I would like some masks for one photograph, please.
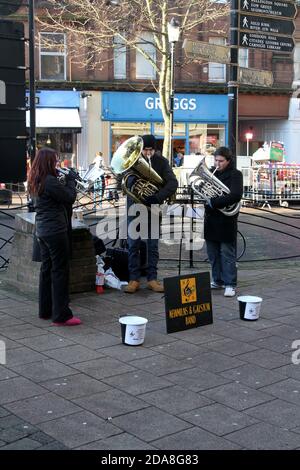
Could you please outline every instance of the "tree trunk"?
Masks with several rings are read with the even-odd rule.
[[[163,156],[167,158],[170,164],[172,164],[171,160],[170,143],[171,138],[170,133],[170,113],[166,113],[168,114],[164,117],[164,127],[165,125],[164,134],[164,140],[163,149],[162,154],[163,152]]]
[[[170,57],[166,44],[165,54],[162,58],[160,79],[159,82],[159,94],[164,124],[164,133],[163,156],[168,159],[169,163],[172,164],[171,159],[171,140],[172,136],[170,134],[170,105],[171,83],[171,64]]]

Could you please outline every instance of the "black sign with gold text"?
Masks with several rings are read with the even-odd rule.
[[[201,326],[213,323],[212,305],[210,283],[210,276],[209,272],[189,274],[167,278],[164,279],[166,321],[167,333],[171,333]]]

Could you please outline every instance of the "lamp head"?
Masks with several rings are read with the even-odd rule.
[[[252,140],[253,136],[253,132],[249,131],[248,132],[247,131],[245,135],[246,139],[247,140]]]
[[[179,21],[174,18],[172,18],[167,27],[168,29],[168,39],[170,43],[174,43],[178,42],[180,34],[180,26]]]

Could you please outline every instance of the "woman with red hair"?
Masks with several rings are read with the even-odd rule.
[[[73,316],[72,312],[69,306],[69,294],[68,290],[69,278],[69,256],[70,250],[68,233],[69,221],[67,207],[73,204],[76,198],[75,179],[75,174],[71,172],[66,177],[65,186],[58,180],[56,168],[58,156],[54,150],[49,148],[41,148],[33,162],[28,181],[28,189],[33,202],[36,213],[36,235],[40,246],[42,262],[41,266],[39,288],[39,317],[43,319],[52,319],[54,326],[73,326],[81,324],[80,319]]]

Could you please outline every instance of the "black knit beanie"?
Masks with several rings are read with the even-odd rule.
[[[143,135],[142,137],[144,148],[151,148],[155,149],[156,147],[156,140],[154,136],[152,135]]]

